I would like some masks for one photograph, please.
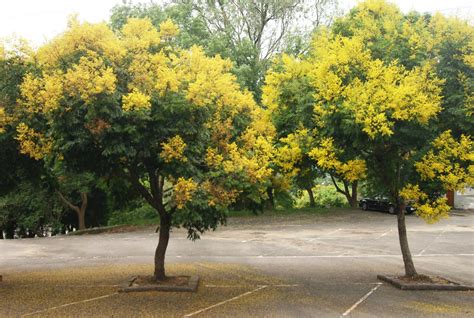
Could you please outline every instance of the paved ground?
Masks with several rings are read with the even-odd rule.
[[[194,242],[186,240],[184,231],[178,230],[173,233],[167,256],[168,271],[172,274],[199,274],[202,279],[198,293],[191,294],[167,293],[116,294],[117,286],[130,275],[152,273],[151,263],[157,236],[151,228],[131,233],[108,234],[40,239],[0,240],[0,272],[5,276],[0,286],[0,316],[50,317],[55,316],[93,316],[232,317],[417,317],[422,316],[447,317],[474,316],[474,297],[472,292],[420,291],[401,291],[376,280],[376,275],[382,273],[397,274],[403,271],[402,260],[399,251],[395,217],[384,213],[341,210],[327,215],[267,216],[231,219],[228,226],[203,236],[202,240]],[[413,215],[407,218],[411,248],[418,271],[427,274],[437,274],[474,286],[474,212],[455,212],[452,217],[433,225],[428,225]]]

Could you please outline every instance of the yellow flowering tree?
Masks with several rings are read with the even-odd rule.
[[[333,122],[315,116],[315,108],[320,101],[316,97],[314,65],[312,60],[283,55],[280,59],[276,60],[273,67],[266,77],[266,84],[263,89],[263,101],[270,111],[272,119],[277,130],[279,140],[276,144],[276,163],[287,177],[293,178],[298,186],[308,191],[310,201],[314,205],[312,189],[316,177],[324,173],[329,174],[337,191],[345,196],[352,207],[357,207],[357,192],[358,182],[365,178],[366,172],[365,162],[359,155],[360,150],[355,147],[353,141],[347,138],[352,135],[351,127],[336,118]],[[331,134],[337,129],[337,134]]]
[[[411,202],[417,209],[417,214],[428,222],[433,222],[448,214],[449,208],[443,194],[449,190],[458,190],[472,183],[473,171],[472,142],[471,137],[472,127],[465,111],[469,98],[455,96],[464,90],[440,61],[447,59],[443,50],[454,35],[452,23],[450,32],[440,32],[440,28],[432,26],[438,20],[447,21],[437,15],[431,23],[415,13],[403,15],[397,7],[382,0],[369,0],[359,4],[349,14],[337,21],[331,30],[320,32],[315,38],[311,60],[313,67],[311,75],[315,89],[315,120],[322,127],[343,122],[352,135],[345,135],[343,139],[355,145],[366,164],[368,182],[388,196],[396,208],[399,238],[407,277],[417,276],[408,243],[405,220],[405,205]],[[457,60],[469,60],[473,50],[467,45],[457,51]],[[470,32],[464,23],[459,22],[463,26],[457,44],[468,41]],[[472,72],[465,68],[459,75],[467,86],[472,80]],[[457,113],[457,123],[444,119],[448,108],[448,113]],[[327,137],[337,139],[342,135],[335,131]],[[436,44],[435,37],[441,37],[440,44]],[[459,87],[457,91],[450,89],[454,86]]]
[[[225,222],[225,208],[243,195],[265,191],[271,171],[269,164],[272,158],[271,143],[273,132],[266,115],[255,103],[251,93],[240,88],[234,75],[229,72],[232,66],[231,62],[218,56],[208,58],[199,47],[180,49],[173,40],[180,30],[170,21],[164,21],[157,30],[148,19],[130,19],[119,32],[114,34],[105,24],[79,23],[72,19],[67,31],[39,49],[36,56],[41,71],[28,76],[22,84],[21,108],[33,115],[41,115],[47,119],[46,129],[33,135],[37,141],[28,146],[33,150],[48,148],[71,169],[83,172],[110,172],[125,178],[157,212],[160,218],[159,242],[155,254],[155,279],[165,280],[165,255],[172,226],[187,227],[189,239],[196,239],[203,232]]]
[[[446,215],[450,209],[442,195],[445,191],[460,189],[472,183],[473,170],[472,163],[471,118],[467,110],[472,99],[472,69],[467,66],[472,57],[472,30],[465,23],[453,21],[437,16],[430,21],[414,13],[404,16],[396,6],[381,0],[370,0],[361,3],[327,30],[319,30],[314,37],[310,56],[294,58],[283,56],[282,60],[267,76],[263,100],[276,116],[290,109],[291,121],[284,117],[280,126],[294,134],[299,128],[286,124],[295,122],[309,130],[314,143],[307,155],[314,160],[319,168],[352,184],[364,178],[382,194],[387,195],[396,207],[400,242],[407,277],[417,276],[410,252],[406,231],[404,206],[411,201],[417,209],[417,214],[431,223]],[[282,151],[287,159],[284,164],[295,173],[294,164],[301,156],[301,148],[295,145],[292,151]],[[448,114],[455,114],[456,122],[446,118]],[[447,50],[453,46],[456,50]],[[446,54],[453,51],[455,55]]]
[[[18,99],[20,95],[20,85],[24,78],[26,73],[34,69],[34,62],[31,58],[32,51],[25,40],[18,37],[0,38],[0,176],[0,233],[5,232],[7,238],[13,238],[16,228],[20,236],[27,236],[42,235],[44,227],[56,225],[60,216],[60,209],[50,190],[50,184],[44,178],[46,171],[41,163],[20,153],[16,136],[16,129],[19,119],[16,113]]]

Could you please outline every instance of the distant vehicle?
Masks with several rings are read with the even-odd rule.
[[[359,207],[363,209],[364,210],[370,210],[385,211],[391,214],[396,214],[396,212],[395,205],[389,201],[386,197],[377,197],[373,198],[364,198],[359,201]],[[416,209],[413,207],[409,205],[408,204],[405,208],[405,214],[412,214]]]

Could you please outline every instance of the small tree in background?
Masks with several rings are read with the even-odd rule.
[[[62,170],[62,173],[56,177],[57,183],[56,181],[57,187],[56,192],[62,203],[76,214],[78,222],[78,229],[83,230],[87,228],[86,217],[86,211],[88,207],[89,200],[89,196],[93,189],[94,185],[98,183],[96,176],[92,173],[70,174],[65,173],[65,170]]]
[[[296,184],[307,190],[311,201],[312,193],[311,189],[318,174],[325,173],[329,174],[337,191],[345,196],[349,204],[353,207],[357,207],[357,189],[359,180],[364,179],[366,172],[365,162],[361,158],[360,152],[353,140],[346,138],[355,133],[351,126],[337,118],[332,122],[315,122],[314,117],[315,96],[316,91],[311,78],[312,64],[307,60],[283,55],[280,59],[276,60],[274,66],[266,76],[266,85],[263,89],[263,102],[268,107],[278,134],[280,138],[276,148],[276,162],[288,176],[295,178]],[[338,184],[342,183],[342,187]]]

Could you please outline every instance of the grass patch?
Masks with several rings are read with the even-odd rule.
[[[138,201],[135,206],[128,207],[124,209],[115,211],[110,215],[108,222],[108,226],[125,225],[131,225],[140,226],[151,225],[155,225],[159,224],[159,217],[157,213],[151,206],[144,202]]]
[[[128,225],[131,226],[141,226],[158,225],[160,221],[159,217],[154,209],[146,203],[139,200],[137,203],[121,210],[114,211],[109,217],[108,226]],[[250,209],[228,210],[227,216],[233,218],[237,218],[256,217],[261,216],[266,217],[279,216],[316,215],[320,216],[327,215],[333,212],[340,211],[350,210],[350,208],[340,207],[324,207],[320,206],[312,208],[307,206],[297,207],[287,207],[279,206],[274,209],[266,209],[262,212],[254,212]]]

